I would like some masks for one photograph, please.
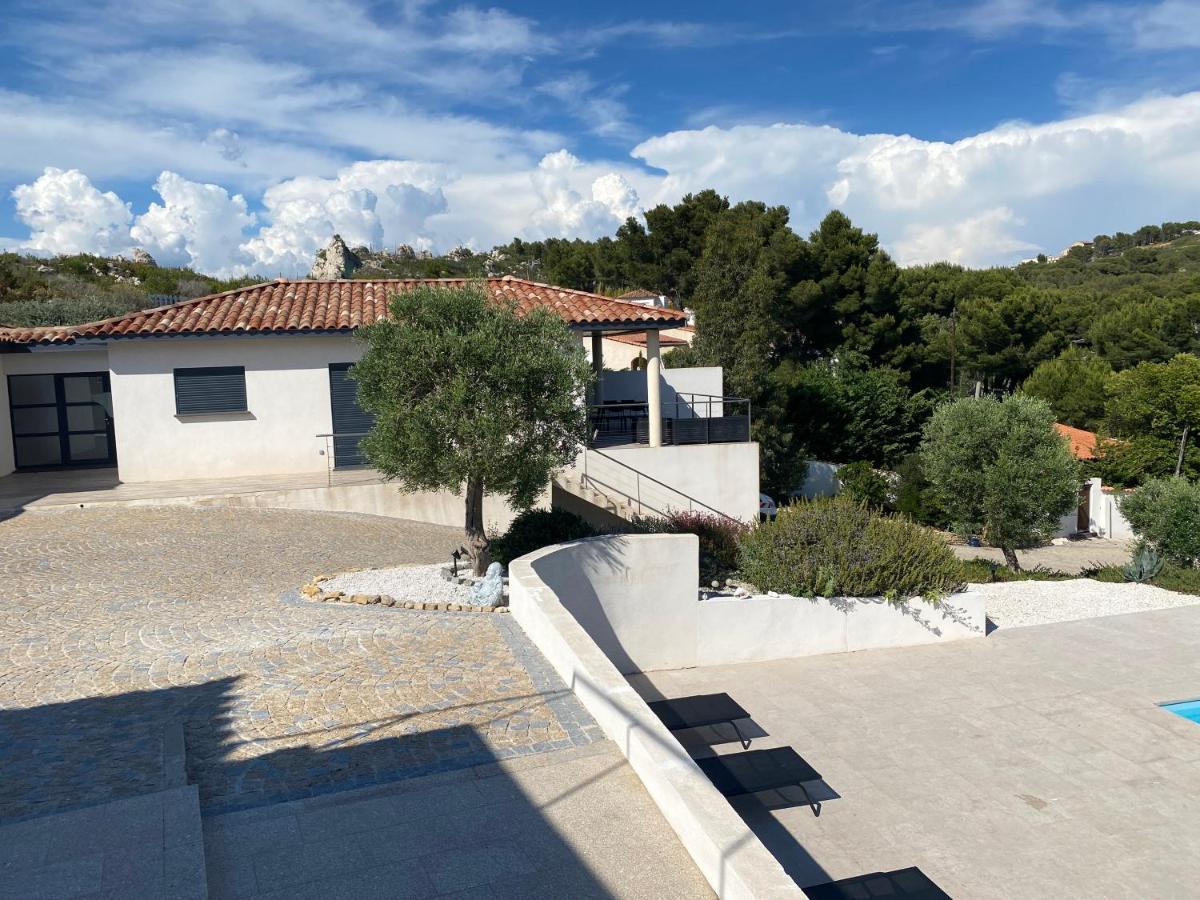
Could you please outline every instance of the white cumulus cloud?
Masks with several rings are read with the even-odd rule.
[[[545,156],[531,177],[536,192],[541,201],[541,207],[533,212],[527,234],[531,237],[581,237],[589,239],[611,233],[629,217],[640,217],[642,212],[637,191],[627,179],[618,173],[610,172],[595,178],[588,189],[590,196],[585,198],[577,187],[585,169],[580,160],[564,149]]]
[[[239,249],[245,230],[255,223],[255,216],[248,212],[245,199],[240,195],[231,196],[219,185],[192,182],[171,171],[163,171],[154,185],[164,204],[151,203],[147,212],[138,217],[130,232],[132,240],[150,252],[160,264],[191,267],[199,272],[226,277],[250,271],[249,260]]]
[[[46,167],[41,175],[31,184],[17,186],[12,192],[18,219],[30,228],[29,239],[20,243],[22,249],[50,254],[89,252],[104,255],[120,253],[129,247],[129,224],[132,218],[131,208],[112,192],[100,192],[81,171]]]
[[[293,274],[306,272],[317,250],[326,244],[332,234],[339,233],[349,246],[387,247],[402,243],[426,247],[430,242],[426,224],[430,217],[447,210],[446,200],[442,188],[447,176],[436,166],[403,161],[379,160],[355,163],[339,171],[334,178],[302,176],[276,184],[266,191],[262,200],[270,224],[241,246],[261,272]]]
[[[1200,195],[1200,92],[1178,96],[1147,98],[1110,111],[1041,124],[1007,123],[954,142],[929,141],[908,135],[858,135],[830,127],[806,125],[742,126],[670,133],[641,143],[632,154],[665,172],[661,200],[710,186],[736,199],[757,199],[790,205],[797,230],[810,229],[831,205],[844,209],[858,224],[880,233],[883,243],[911,262],[955,259],[977,263],[1008,263],[1039,249],[1055,251],[1073,240],[1168,219],[1193,219]]]

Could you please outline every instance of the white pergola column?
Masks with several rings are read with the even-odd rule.
[[[603,404],[603,332],[593,331],[591,335],[591,361],[594,378],[593,391],[593,404],[598,405]]]
[[[647,355],[646,376],[646,386],[649,420],[648,425],[649,447],[662,447],[662,411],[660,367],[661,369],[659,332],[655,330],[646,331],[646,351]]]

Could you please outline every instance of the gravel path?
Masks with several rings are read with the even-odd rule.
[[[400,601],[471,603],[472,587],[465,585],[457,585],[443,578],[440,573],[441,564],[419,566],[409,566],[375,569],[337,575],[321,586],[326,589],[341,591],[348,595],[358,594],[389,595]]]
[[[1149,585],[1130,583],[1105,583],[1090,579],[1076,579],[1067,581],[1029,581],[974,585],[970,587],[985,596],[987,617],[999,628],[1034,625],[1200,604],[1200,596],[1173,592]]]

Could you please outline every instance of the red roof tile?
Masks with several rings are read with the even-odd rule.
[[[657,293],[644,289],[639,288],[631,290],[619,295],[618,299],[626,300],[641,299],[658,299],[661,295]]]
[[[1055,428],[1059,434],[1067,438],[1073,455],[1080,460],[1091,460],[1096,458],[1097,437],[1095,433],[1059,423],[1055,423]]]
[[[389,280],[296,281],[278,280],[80,325],[40,328],[0,328],[0,343],[69,343],[78,338],[111,338],[182,334],[296,333],[350,330],[386,316],[389,295],[424,284],[457,288],[471,282],[461,279]],[[596,325],[677,327],[686,321],[681,311],[650,308],[597,295],[506,276],[486,279],[487,290],[494,298],[512,301],[521,312],[543,307],[559,315],[570,325]]]

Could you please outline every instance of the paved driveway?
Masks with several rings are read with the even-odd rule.
[[[279,596],[316,573],[349,568],[441,561],[462,539],[456,530],[368,516],[271,510],[98,508],[28,513],[0,522],[0,821],[154,791],[161,786],[163,726],[172,719],[183,720],[189,779],[200,786],[202,807],[209,814],[591,742],[598,731],[506,614],[439,613],[312,603],[286,605]]]

